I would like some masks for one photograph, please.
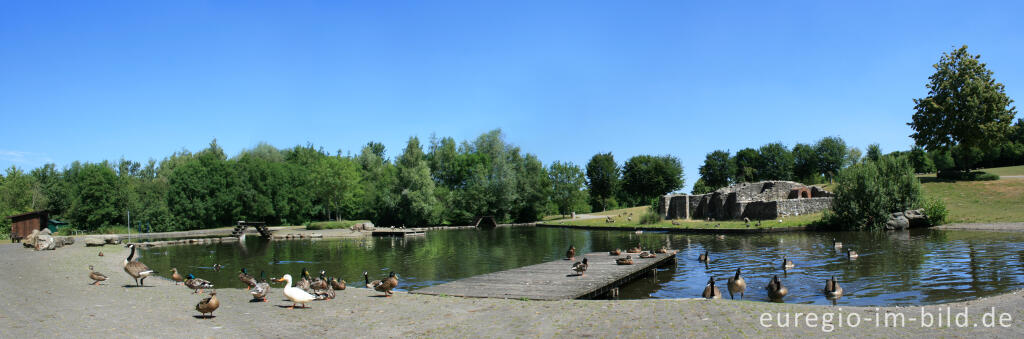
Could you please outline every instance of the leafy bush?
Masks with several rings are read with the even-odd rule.
[[[1001,177],[995,174],[978,171],[968,172],[964,172],[956,170],[946,170],[937,172],[937,178],[942,180],[957,181],[988,181],[997,180]]]
[[[972,180],[979,181],[990,181],[999,180],[1000,178],[998,175],[990,173],[982,172],[971,172],[973,173],[977,173],[973,178]]]
[[[662,219],[660,214],[652,210],[648,210],[648,211],[641,215],[639,222],[641,224],[655,224],[660,223]]]
[[[837,184],[834,191],[835,195],[832,208],[834,213],[831,222],[834,226],[850,229],[878,229],[883,228],[889,213],[910,209],[920,204],[922,194],[920,183],[914,173],[914,168],[905,157],[883,156],[877,161],[866,162],[849,167],[841,171],[837,177]]]
[[[340,221],[309,222],[305,224],[307,230],[339,229],[347,229],[352,227],[353,225],[361,223],[368,222],[367,220],[342,220]]]
[[[923,203],[924,214],[926,215],[929,225],[934,226],[940,225],[945,223],[948,213],[945,204],[941,200],[933,198],[926,198]]]

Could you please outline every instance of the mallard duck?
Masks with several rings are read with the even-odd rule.
[[[364,279],[365,279],[367,288],[371,288],[379,292],[385,293],[385,297],[388,297],[392,294],[391,290],[398,286],[398,282],[396,274],[393,272],[390,273],[389,277],[383,280],[376,280],[371,282],[368,277],[368,273],[364,271]]]
[[[212,267],[215,270],[213,271],[219,272],[223,267],[223,265],[215,263]]]
[[[843,247],[843,243],[838,241],[834,238],[833,239],[833,244],[834,248],[839,249]]]
[[[698,260],[700,262],[702,262],[707,263],[709,260],[709,251],[706,250],[705,252],[699,255]]]
[[[574,260],[576,252],[576,250],[574,246],[570,246],[566,253],[566,259],[570,260]]]
[[[104,255],[105,254],[101,251],[99,251],[98,255],[99,257],[103,257]]]
[[[847,250],[848,258],[852,260],[855,259],[856,259],[860,256],[859,255],[857,252],[850,249]]]
[[[316,291],[329,289],[329,283],[326,277],[326,274],[324,270],[321,270],[319,277],[314,279],[310,282],[310,288]]]
[[[346,281],[344,280],[338,280],[334,277],[331,277],[330,282],[331,288],[335,290],[345,290],[346,288]]]
[[[129,256],[123,261],[123,267],[125,272],[135,279],[137,286],[143,286],[145,278],[157,272],[149,268],[144,264],[137,261],[133,261],[136,249],[135,244],[129,244],[130,252]]]
[[[219,301],[216,296],[216,291],[211,291],[208,297],[201,300],[196,306],[196,310],[202,313],[203,317],[211,318],[213,317],[212,313],[220,306]],[[206,315],[207,313],[211,314],[207,317]]]
[[[194,294],[197,293],[201,293],[203,289],[211,289],[215,286],[210,282],[204,279],[196,278],[193,274],[189,273],[184,281],[184,285],[189,288],[194,290]]]
[[[610,255],[615,256],[621,255],[622,252],[621,249],[616,249],[614,250],[609,252]]]
[[[642,249],[639,242],[638,245],[635,247],[627,249],[626,253],[638,253],[642,252]]]
[[[658,256],[654,254],[647,251],[644,251],[640,253],[639,257],[642,258],[655,258]]]
[[[296,287],[308,293],[312,293],[312,289],[310,288],[311,282],[310,276],[308,270],[304,267],[301,272],[301,279],[296,283]]]
[[[245,284],[246,284],[247,288],[246,289],[247,291],[253,288],[257,283],[256,279],[251,275],[248,274],[246,268],[241,268],[240,272],[238,275],[238,279]]]
[[[253,296],[253,300],[262,300],[263,302],[267,302],[267,296],[270,290],[270,286],[265,277],[265,272],[261,271],[260,279],[250,292]]]
[[[301,289],[292,286],[292,278],[289,273],[284,275],[284,276],[276,280],[278,282],[285,282],[286,285],[283,291],[284,295],[290,300],[293,301],[293,305],[288,308],[294,309],[297,304],[302,304],[302,308],[306,308],[306,303],[312,302],[315,298],[313,295]]]
[[[787,258],[785,255],[782,263],[783,268],[786,269],[794,268],[795,266],[794,262],[791,260],[787,259]]]
[[[719,288],[715,284],[714,276],[711,276],[701,296],[706,299],[721,299],[721,294]]]
[[[740,294],[742,300],[746,287],[746,283],[744,279],[740,274],[740,268],[737,268],[736,272],[734,276],[729,278],[727,284],[728,290],[730,293],[730,297],[732,300],[735,293]]]
[[[583,276],[585,271],[589,268],[588,260],[585,256],[582,261],[574,263],[572,266],[572,270],[579,276]]]
[[[830,279],[826,280],[824,291],[826,297],[830,299],[836,299],[841,297],[843,293],[843,289],[833,275]]]
[[[97,285],[99,282],[108,280],[108,277],[101,273],[94,271],[94,267],[93,265],[89,265],[90,275],[89,273],[90,280],[91,278],[94,282],[90,285]]]
[[[766,287],[769,297],[774,300],[780,300],[788,294],[788,289],[782,285],[781,281],[777,275],[775,275]]]
[[[179,285],[178,284],[183,282],[184,281],[184,277],[180,274],[176,268],[171,268],[172,276],[172,280],[175,281],[175,285]]]
[[[663,246],[655,251],[655,252],[661,254],[668,253],[668,249],[664,246]]]
[[[314,293],[315,300],[330,300],[334,298],[335,298],[336,294],[334,290],[330,288],[326,288],[328,289],[319,290]]]
[[[621,265],[632,265],[633,263],[633,261],[630,255],[628,255],[624,258],[620,258],[616,259],[616,264]]]

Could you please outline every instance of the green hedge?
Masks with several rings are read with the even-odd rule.
[[[350,228],[355,225],[360,223],[369,222],[368,220],[342,220],[340,221],[334,221],[312,222],[306,224],[306,229],[309,230],[337,229],[346,229]]]

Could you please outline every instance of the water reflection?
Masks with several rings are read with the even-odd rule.
[[[314,273],[324,268],[328,274],[351,282],[360,281],[365,270],[376,280],[393,271],[401,274],[401,290],[415,289],[461,278],[560,259],[569,245],[575,245],[579,253],[600,252],[635,246],[639,242],[645,248],[655,249],[664,246],[680,250],[676,266],[658,270],[654,276],[636,281],[620,289],[619,298],[699,298],[710,274],[716,276],[720,287],[740,267],[747,282],[745,299],[769,301],[765,286],[773,275],[778,275],[790,292],[783,300],[788,303],[833,304],[822,294],[825,280],[834,275],[842,284],[844,292],[837,305],[891,305],[930,304],[964,300],[1013,291],[1024,286],[1024,235],[1013,233],[919,230],[893,233],[845,232],[794,233],[720,236],[671,234],[652,232],[574,230],[570,229],[518,227],[489,230],[452,230],[428,232],[426,236],[399,238],[369,238],[334,240],[302,240],[267,242],[251,236],[241,244],[163,247],[143,251],[144,260],[150,267],[166,272],[174,265],[184,274],[192,273],[212,281],[219,287],[243,287],[237,276],[238,270],[245,266],[254,275],[263,269],[269,276],[296,275],[304,266]],[[782,263],[784,257],[794,261],[795,267],[784,271]],[[845,255],[848,248],[858,252],[860,257],[853,261]],[[696,259],[707,250],[710,258],[706,265]],[[215,262],[226,267],[219,273],[210,269]],[[833,247],[833,238],[843,243],[842,249]]]

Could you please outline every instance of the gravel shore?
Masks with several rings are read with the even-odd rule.
[[[33,251],[16,244],[0,244],[0,257],[4,257],[0,290],[6,310],[0,313],[0,337],[56,336],[61,337],[278,337],[313,336],[398,337],[541,337],[570,336],[607,337],[749,337],[803,335],[823,335],[889,337],[895,336],[1024,337],[1024,295],[1022,291],[966,302],[918,307],[842,307],[798,305],[748,301],[683,299],[675,300],[611,300],[529,301],[426,296],[398,292],[392,298],[381,298],[377,292],[352,287],[339,293],[336,300],[314,302],[309,309],[286,309],[292,304],[284,300],[279,283],[274,285],[269,303],[249,302],[251,296],[242,289],[217,289],[221,305],[212,319],[198,319],[194,306],[202,297],[168,280],[157,277],[146,279],[146,287],[128,287],[134,282],[120,267],[128,251],[121,246],[85,247],[80,243],[52,251]],[[89,286],[88,267],[90,263],[111,279],[98,286]],[[962,328],[953,320],[946,326],[946,308],[954,318],[966,308],[968,313]],[[875,324],[888,313],[896,324],[902,314],[905,325],[896,327]],[[996,311],[993,326],[986,327],[986,312]],[[779,318],[790,318],[787,326],[780,329]],[[821,323],[831,313],[831,328]],[[931,316],[932,326],[926,326],[924,314]],[[853,328],[851,320],[861,322]],[[943,326],[937,324],[941,314]]]

